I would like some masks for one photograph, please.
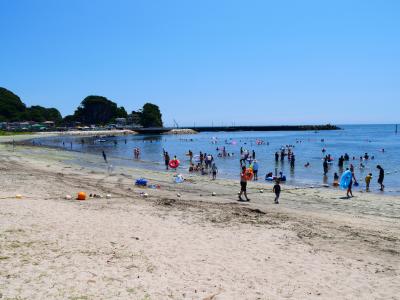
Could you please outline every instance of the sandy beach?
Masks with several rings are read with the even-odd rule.
[[[238,181],[222,179],[211,182],[208,177],[193,176],[181,184],[173,184],[173,173],[118,167],[110,174],[101,157],[86,154],[43,148],[0,144],[0,299],[273,299],[400,299],[400,197],[369,193],[359,193],[351,200],[343,199],[345,192],[331,188],[300,188],[283,186],[280,205],[274,205],[270,185],[249,183],[250,203],[237,202]],[[134,180],[141,177],[148,179],[150,184],[160,185],[159,189],[134,187]],[[99,194],[104,197],[78,201],[74,199],[79,191]],[[73,163],[83,159],[88,167],[83,167]],[[72,200],[64,199],[67,194],[72,195]]]

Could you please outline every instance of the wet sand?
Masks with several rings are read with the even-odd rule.
[[[182,184],[172,184],[174,172],[163,172],[117,167],[110,175],[102,158],[87,154],[41,148],[0,144],[0,294],[6,299],[257,299],[400,299],[400,197],[369,193],[359,193],[351,200],[343,199],[345,192],[329,188],[299,188],[283,186],[280,205],[273,205],[274,196],[266,184],[248,183],[250,203],[237,202],[238,181],[220,179],[213,182],[207,177],[194,176]],[[104,198],[90,198],[86,201],[66,200],[64,195],[71,194],[74,198],[79,191],[101,194]],[[140,188],[133,185],[135,178],[144,177],[152,184],[160,185],[160,189]],[[81,167],[71,162],[83,159],[88,167]],[[105,194],[112,194],[110,199],[105,198]],[[148,193],[147,199],[140,193]],[[16,199],[18,193],[23,199]]]

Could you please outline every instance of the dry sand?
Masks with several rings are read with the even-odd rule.
[[[265,185],[249,183],[251,203],[236,202],[238,187],[237,181],[225,180],[211,181],[207,178],[194,176],[182,184],[172,184],[173,173],[126,168],[117,168],[111,175],[100,158],[85,154],[46,149],[17,146],[13,152],[11,145],[0,144],[0,299],[267,299],[400,299],[400,198],[369,193],[359,193],[351,200],[340,199],[344,193],[333,189],[304,189],[284,186],[280,205],[273,205],[273,195]],[[63,199],[66,194],[76,195],[79,190],[104,195],[111,193],[112,199],[98,198],[81,201]],[[132,186],[134,179],[143,176],[152,183],[161,185],[161,189],[145,189]],[[67,162],[77,158],[86,160],[91,167],[84,168]],[[148,193],[148,199],[140,196],[141,191]],[[23,199],[16,199],[15,194],[21,194]]]

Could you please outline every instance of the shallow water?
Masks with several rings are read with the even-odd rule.
[[[281,171],[287,176],[287,184],[304,185],[311,185],[332,184],[334,172],[340,171],[337,165],[337,158],[347,152],[350,156],[350,161],[344,165],[345,169],[351,162],[355,167],[355,174],[360,184],[359,190],[365,188],[364,178],[370,171],[374,176],[371,186],[371,191],[377,191],[378,187],[376,182],[378,173],[375,165],[380,164],[385,170],[385,177],[386,193],[400,194],[400,134],[395,135],[395,125],[348,125],[340,127],[344,130],[335,131],[267,132],[206,132],[194,135],[143,135],[108,137],[104,137],[105,142],[97,142],[98,138],[84,138],[82,143],[82,137],[54,137],[35,139],[35,144],[63,148],[67,150],[86,152],[100,155],[104,149],[110,163],[117,165],[130,165],[160,170],[164,168],[163,157],[163,149],[169,152],[171,159],[175,154],[181,161],[180,172],[187,172],[189,161],[186,154],[190,148],[195,155],[200,152],[212,154],[219,169],[219,176],[230,178],[237,178],[240,171],[240,147],[256,153],[256,158],[259,164],[259,181],[263,181],[266,173],[270,172]],[[295,168],[291,168],[287,158],[283,161],[275,162],[274,153],[286,145],[294,145],[293,149],[296,156]],[[322,158],[327,154],[331,154],[335,159],[326,177],[323,176]],[[225,147],[227,152],[233,153],[233,157],[222,158],[218,156],[217,148]],[[370,156],[375,156],[374,160],[362,161],[366,168],[360,168],[360,156],[367,152]],[[140,161],[133,160],[133,151],[134,147],[139,147],[141,151]],[[270,144],[257,145],[255,140],[260,140]],[[304,167],[307,162],[311,163],[309,168]],[[322,148],[326,148],[326,153],[322,153]]]

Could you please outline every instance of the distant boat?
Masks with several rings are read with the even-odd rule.
[[[99,140],[95,140],[95,142],[99,143],[103,143],[107,141],[104,139],[97,139]]]

